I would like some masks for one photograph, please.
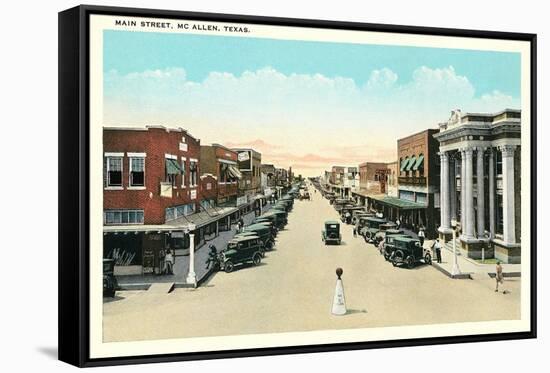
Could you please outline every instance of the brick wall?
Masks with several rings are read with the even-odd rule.
[[[144,209],[144,224],[163,224],[165,220],[165,208],[174,206],[192,203],[197,204],[200,200],[200,187],[192,188],[189,184],[189,163],[191,158],[199,160],[200,152],[200,140],[196,139],[183,130],[168,130],[164,128],[150,128],[141,130],[117,129],[103,129],[103,146],[104,152],[124,152],[122,186],[121,190],[104,190],[104,209]],[[175,155],[179,164],[185,162],[185,173],[184,187],[182,187],[182,175],[177,175],[176,186],[172,191],[172,197],[160,197],[160,182],[165,180],[165,154]],[[145,164],[145,187],[139,190],[132,190],[129,186],[129,152],[146,153]],[[192,190],[196,190],[196,197],[192,198]],[[200,163],[198,163],[198,175],[200,175]]]

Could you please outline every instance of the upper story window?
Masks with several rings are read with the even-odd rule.
[[[181,167],[182,187],[185,188],[186,184],[185,185],[186,167],[186,160],[184,157],[182,160]]]
[[[108,156],[105,158],[106,162],[106,187],[122,187],[123,158],[122,156]]]
[[[195,160],[191,160],[189,166],[190,176],[189,174],[190,180],[190,186],[197,186],[198,184],[198,172],[197,161]]]
[[[132,187],[141,186],[145,186],[145,181],[144,177],[145,171],[145,157],[132,157],[128,160],[130,160],[130,186]]]
[[[177,161],[176,159],[169,158],[165,158],[165,181],[171,184],[175,189],[177,186],[177,175],[181,173],[182,172],[181,167]]]
[[[130,224],[144,224],[144,214],[143,210],[106,210],[104,213],[104,225]]]

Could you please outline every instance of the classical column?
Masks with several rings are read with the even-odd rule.
[[[488,190],[489,196],[489,229],[491,238],[495,238],[496,220],[496,216],[495,195],[496,191],[495,186],[495,180],[494,157],[494,151],[490,147],[488,156],[489,182]]]
[[[461,210],[460,215],[461,229],[463,233],[466,225],[466,215],[465,200],[466,202],[465,193],[465,176],[466,162],[466,158],[463,150],[460,151],[461,155],[461,173],[460,177],[461,187],[460,202]]]
[[[465,175],[464,184],[464,191],[465,219],[465,228],[463,232],[465,238],[474,238],[474,230],[475,220],[473,202],[473,148],[466,148],[464,151],[465,161],[464,159],[465,166],[464,177]]]
[[[484,168],[484,149],[478,146],[477,151],[477,234],[478,238],[484,238],[485,226],[485,209]]]
[[[450,230],[450,221],[449,214],[450,210],[449,201],[449,157],[447,152],[440,152],[440,199],[441,197],[440,206],[441,222],[440,231]]]
[[[456,195],[456,159],[453,157],[449,157],[449,167],[450,173],[449,171],[450,177],[449,184],[450,214],[450,218],[455,221],[457,217],[456,204],[457,200]]]
[[[502,156],[502,173],[503,189],[502,187],[503,195],[503,238],[505,243],[512,244],[516,243],[515,230],[515,207],[514,174],[514,158],[515,146],[509,145],[501,146]]]

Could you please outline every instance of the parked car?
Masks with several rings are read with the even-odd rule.
[[[244,228],[242,233],[246,233],[250,235],[250,233],[257,235],[262,241],[264,248],[268,251],[272,249],[274,245],[274,237],[272,233],[271,227],[261,224],[253,224]]]
[[[367,242],[374,242],[376,234],[380,231],[380,225],[387,223],[385,219],[374,217],[368,217],[364,219],[364,226],[360,229],[359,234],[363,236],[364,240]]]
[[[340,211],[341,221],[344,223],[348,224],[352,224],[353,220],[353,214],[355,211],[359,211],[364,212],[364,207],[355,205],[344,205]]]
[[[397,230],[397,226],[395,223],[391,222],[386,222],[388,223],[380,224],[379,226],[379,230],[375,235],[374,240],[373,240],[375,245],[379,247],[380,244],[384,241],[385,235],[387,231],[394,231],[394,234],[399,234],[395,232],[398,232],[403,233],[403,231]]]
[[[390,260],[394,266],[404,265],[409,269],[414,267],[418,263],[422,262],[426,264],[431,264],[432,258],[430,250],[422,247],[418,239],[403,237],[394,237],[393,244],[394,247],[393,252],[390,257]]]
[[[273,217],[273,222],[276,226],[278,229],[282,229],[287,223],[288,222],[287,218],[287,214],[286,211],[285,211],[274,209],[271,210],[262,215],[262,217],[266,217],[270,218]]]
[[[103,297],[114,297],[119,287],[118,282],[114,274],[114,269],[115,263],[114,259],[103,259]]]
[[[269,228],[273,237],[276,237],[278,231],[275,225],[274,224],[269,218],[257,217],[257,218],[253,220],[252,224],[258,224],[263,225]]]
[[[375,217],[375,214],[364,210],[356,210],[352,211],[352,223],[353,225],[357,225],[359,218],[374,217]]]
[[[336,221],[326,221],[324,225],[324,229],[322,231],[322,240],[325,244],[334,243],[340,245],[341,243],[340,222]]]
[[[255,265],[260,265],[262,257],[263,244],[259,236],[256,235],[252,236],[241,236],[232,238],[228,243],[226,249],[219,254],[220,269],[228,273],[232,272],[236,265],[252,262]]]
[[[389,261],[392,254],[395,248],[394,241],[395,238],[400,237],[409,238],[413,238],[409,235],[405,235],[402,231],[396,230],[387,230],[384,240],[379,246],[380,253],[382,254],[387,261]]]

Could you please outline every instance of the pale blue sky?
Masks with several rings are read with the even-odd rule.
[[[355,44],[215,36],[128,32],[124,31],[105,31],[104,50],[104,71],[115,70],[123,74],[133,72],[179,67],[185,68],[189,80],[200,82],[212,71],[227,72],[238,75],[247,70],[253,71],[269,65],[283,74],[312,74],[319,73],[329,77],[341,76],[354,79],[358,85],[366,83],[373,69],[389,68],[397,74],[401,84],[410,81],[413,71],[421,65],[433,68],[453,66],[457,74],[466,76],[475,86],[477,95],[496,90],[512,96],[519,96],[520,88],[520,54],[514,53],[411,47]]]
[[[220,143],[232,146],[253,146],[262,153],[264,163],[274,163],[283,167],[293,166],[305,175],[315,175],[334,164],[356,165],[365,161],[392,161],[396,159],[396,139],[429,128],[437,128],[438,123],[447,119],[451,110],[458,108],[466,112],[495,112],[507,108],[520,108],[520,57],[518,53],[298,41],[237,37],[116,31],[104,31],[104,124],[112,126],[139,126],[149,124],[184,127],[205,143]]]

